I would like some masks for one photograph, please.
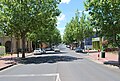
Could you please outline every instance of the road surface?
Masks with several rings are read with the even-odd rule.
[[[67,48],[63,45],[62,44],[58,47],[61,49],[61,53],[48,52],[47,54],[39,55],[34,55],[29,57],[24,60],[20,61],[20,64],[14,66],[4,70],[0,72],[0,81],[120,81],[120,70],[115,68],[111,68],[107,67],[102,64],[99,64],[90,60],[86,58],[86,54],[75,53],[74,51]]]

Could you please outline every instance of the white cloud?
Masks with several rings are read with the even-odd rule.
[[[80,13],[84,12],[82,13],[87,14],[90,12],[86,11],[83,11],[79,10],[79,14]]]
[[[57,28],[61,31],[64,31],[65,28],[59,28],[61,27]]]
[[[57,25],[57,26],[61,24],[60,23],[58,20]]]
[[[59,14],[61,15],[57,17],[58,21],[61,21],[65,19],[65,15],[63,14]]]
[[[85,14],[89,14],[89,11],[84,11]]]
[[[66,18],[65,14],[61,13],[60,16],[57,17],[58,21],[57,23],[57,27],[60,31],[62,36],[64,31],[65,28],[63,27],[58,27],[61,26],[64,21],[65,23],[65,16]]]
[[[77,12],[81,13],[84,12],[80,10]]]
[[[65,28],[61,27],[63,28],[58,27],[58,28],[61,33],[59,33],[63,36]]]
[[[62,3],[70,4],[68,3],[72,0],[61,0],[61,4]]]

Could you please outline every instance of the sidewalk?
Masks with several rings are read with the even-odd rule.
[[[15,55],[10,56],[12,55],[10,54],[6,56],[1,56],[0,59],[0,70],[2,70],[11,66],[15,65],[16,64],[14,60],[15,59]]]
[[[118,56],[117,52],[105,52],[105,58],[103,58],[101,57],[101,53],[99,52],[92,52],[88,53],[90,55],[86,56],[91,59],[100,63],[105,64],[116,66],[118,66]]]
[[[9,55],[3,56],[0,57],[0,70],[2,70],[9,67],[17,64],[15,61],[16,57],[17,59],[17,54],[13,54],[11,55],[10,53]],[[32,55],[32,53],[26,53],[26,56],[28,56]],[[19,54],[20,57],[23,55]]]

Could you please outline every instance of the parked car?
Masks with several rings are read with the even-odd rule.
[[[54,48],[55,53],[56,52],[60,52],[60,49],[58,48]]]
[[[75,52],[79,52],[83,53],[84,51],[82,48],[78,47],[75,49]]]
[[[54,49],[52,48],[45,48],[45,51],[54,51]]]
[[[40,48],[36,48],[33,53],[34,55],[39,54],[46,53],[46,51],[45,50]]]
[[[42,48],[42,50],[41,48],[42,53],[46,53],[46,50]]]
[[[70,45],[66,45],[67,48],[70,48]]]

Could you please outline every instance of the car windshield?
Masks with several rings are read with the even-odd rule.
[[[79,47],[77,48],[75,49],[82,49]]]
[[[41,50],[41,48],[37,48],[34,50]]]

